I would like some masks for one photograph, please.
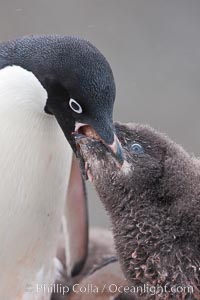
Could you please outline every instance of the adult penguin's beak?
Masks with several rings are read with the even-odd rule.
[[[115,155],[117,159],[120,163],[123,163],[124,159],[123,156],[122,147],[115,133],[114,136],[114,140],[112,144],[107,144],[108,146],[112,151]]]
[[[112,125],[108,124],[102,120],[101,122],[95,122],[93,121],[91,125],[82,123],[76,123],[75,129],[75,133],[79,133],[91,138],[98,140],[100,140],[108,147],[109,147],[114,154],[119,163],[122,164],[124,160],[123,156],[122,147],[115,133]]]
[[[69,120],[65,115],[65,110],[60,103],[60,107],[57,103],[56,105],[51,103],[48,107],[48,111],[50,111],[56,118],[74,152],[77,154],[77,151],[73,135],[79,133],[95,139],[100,140],[107,146],[111,149],[119,163],[122,164],[124,160],[123,158],[123,154],[121,145],[114,131],[114,127],[112,122],[112,118],[110,115],[106,114],[100,116],[89,119],[84,123],[79,122],[75,122],[75,125],[73,120]],[[46,109],[47,111],[47,106]]]

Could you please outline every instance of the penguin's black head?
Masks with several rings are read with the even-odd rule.
[[[73,37],[59,36],[32,36],[18,39],[13,41],[0,44],[0,68],[10,65],[18,65],[32,72],[38,79],[46,90],[48,95],[45,112],[55,115],[55,116],[65,135],[77,155],[78,153],[73,134],[75,132],[79,132],[83,133],[92,132],[100,139],[111,148],[120,161],[123,161],[122,156],[121,147],[114,132],[112,117],[114,101],[115,101],[115,84],[111,68],[103,55],[92,44],[85,40]]]

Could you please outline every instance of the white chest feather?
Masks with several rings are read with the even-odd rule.
[[[45,91],[33,74],[15,66],[0,70],[0,246],[0,263],[2,275],[0,281],[0,296],[1,300],[14,299],[22,299],[22,292],[25,286],[34,285],[38,271],[43,270],[44,282],[51,283],[52,277],[52,267],[51,262],[56,252],[56,238],[60,225],[70,171],[72,152],[54,117],[47,115],[43,112],[47,96]],[[38,299],[30,293],[30,297],[26,295],[26,299]]]

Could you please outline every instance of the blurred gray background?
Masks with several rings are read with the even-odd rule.
[[[18,36],[30,34],[48,34],[52,33],[81,36],[91,41],[104,53],[111,65],[115,76],[117,88],[117,96],[114,115],[115,120],[140,122],[147,123],[165,133],[182,145],[190,152],[200,155],[200,136],[199,132],[200,122],[199,114],[200,106],[200,0],[32,0],[0,0],[0,40],[6,40]],[[88,193],[91,224],[105,227],[109,225],[108,219],[92,187],[88,183]]]

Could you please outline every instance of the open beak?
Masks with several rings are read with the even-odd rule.
[[[105,126],[104,124],[103,128],[97,125],[92,127],[90,125],[82,123],[76,123],[75,129],[75,133],[79,133],[91,138],[98,140],[100,140],[108,147],[109,147],[114,154],[116,158],[120,164],[123,164],[124,159],[123,156],[122,147],[118,139],[111,126]]]

